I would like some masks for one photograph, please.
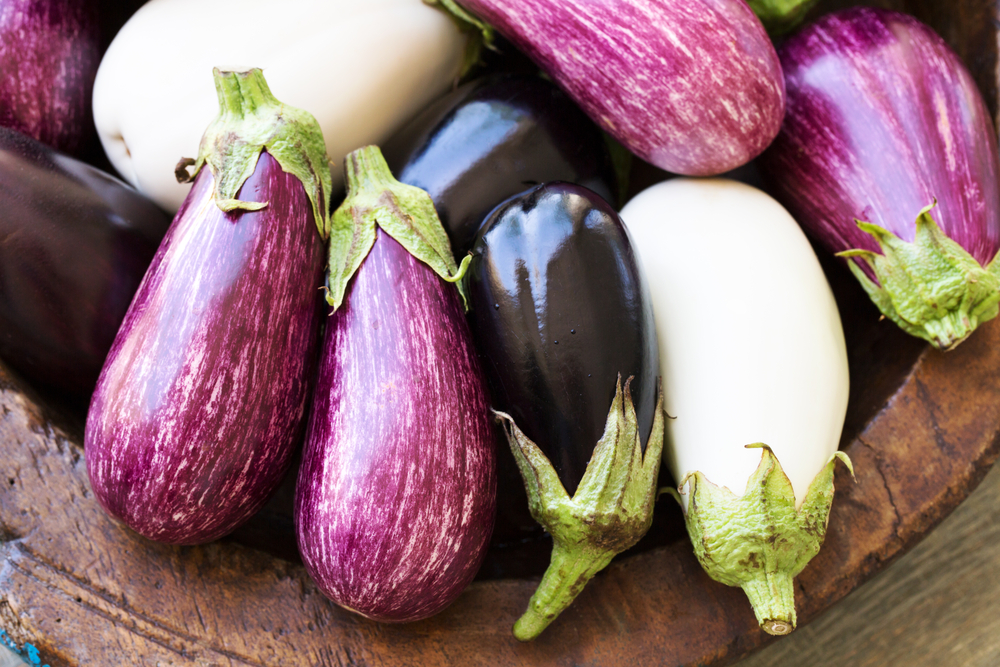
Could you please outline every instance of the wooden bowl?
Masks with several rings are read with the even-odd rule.
[[[621,664],[728,665],[769,639],[759,630],[743,592],[712,582],[695,561],[674,502],[666,497],[657,506],[657,523],[641,550],[621,557],[591,583],[574,604],[535,643],[519,644],[509,632],[537,584],[538,558],[547,545],[493,549],[482,576],[445,612],[427,621],[399,626],[378,624],[345,612],[322,597],[297,559],[290,515],[290,481],[260,515],[227,540],[200,547],[172,547],[146,541],[112,521],[100,510],[89,488],[83,457],[81,420],[52,406],[0,364],[0,592],[0,640],[21,649],[30,644],[49,667],[85,665],[465,665],[616,665]],[[820,554],[796,581],[800,623],[806,623],[913,545],[962,501],[984,476],[1000,449],[1000,321],[990,322],[954,352],[942,354],[909,337],[880,316],[842,266],[828,261],[826,266],[845,324],[851,366],[852,392],[842,445],[856,464],[857,484],[840,467],[828,536]],[[936,28],[969,65],[994,113],[997,106],[995,0],[889,0],[872,4],[908,11]],[[819,12],[858,3],[834,0],[821,5]]]

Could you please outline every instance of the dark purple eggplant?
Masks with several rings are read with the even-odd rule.
[[[169,218],[150,201],[120,181],[92,167],[61,154],[14,130],[0,127],[0,321],[0,357],[35,384],[82,398],[89,395],[131,300],[169,224]]]
[[[321,130],[311,115],[276,102],[259,70],[237,73],[215,71],[221,114],[202,139],[194,186],[171,226],[128,312],[94,391],[85,431],[85,454],[90,481],[98,501],[111,514],[142,535],[163,542],[190,544],[206,542],[228,533],[260,509],[285,474],[301,434],[316,357],[321,314],[323,243],[316,226],[325,231],[331,180]]]
[[[377,147],[365,147],[346,157],[347,198],[332,221],[330,302],[336,309],[328,323],[296,494],[296,520],[299,548],[306,568],[324,594],[342,606],[378,621],[401,622],[426,618],[448,606],[473,579],[485,555],[495,511],[495,451],[486,391],[457,289],[444,280],[454,281],[456,270],[445,235],[427,193],[395,181]]]
[[[436,102],[385,144],[384,154],[391,169],[401,182],[420,187],[430,194],[457,258],[463,257],[471,247],[481,223],[494,206],[536,184],[557,180],[585,185],[609,201],[616,201],[618,189],[610,156],[601,132],[561,89],[539,77],[498,75],[470,82]]]
[[[15,129],[61,151],[77,153],[94,133],[91,111],[91,97],[100,55],[98,20],[94,3],[86,0],[1,0],[0,6],[0,126]]]
[[[485,221],[473,249],[473,257],[467,276],[474,336],[482,353],[496,409],[509,413],[528,437],[535,441],[552,462],[568,492],[573,493],[583,475],[596,442],[604,431],[608,410],[615,395],[616,378],[634,376],[631,387],[644,445],[654,418],[659,367],[657,343],[651,305],[626,231],[613,208],[595,193],[574,184],[552,183],[539,186],[500,205]]]
[[[523,641],[536,637],[571,601],[591,577],[606,566],[614,555],[634,545],[650,528],[663,435],[662,397],[658,390],[659,361],[657,341],[650,299],[626,230],[613,208],[596,194],[578,185],[550,182],[502,203],[485,221],[474,246],[467,278],[474,333],[484,360],[494,400],[526,488],[531,515],[553,536],[553,559],[524,616],[515,624],[514,635]],[[519,500],[511,496],[500,503]]]

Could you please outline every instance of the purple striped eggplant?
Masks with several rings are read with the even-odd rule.
[[[77,153],[94,131],[91,113],[91,96],[100,56],[97,16],[93,3],[86,0],[1,0],[0,5],[0,126],[13,128],[63,152]]]
[[[427,193],[394,180],[378,148],[366,146],[346,158],[347,198],[332,219],[328,302],[336,308],[326,328],[314,401],[296,492],[296,520],[299,549],[307,569],[323,593],[342,606],[367,617],[386,622],[413,621],[431,616],[450,604],[475,576],[485,554],[493,523],[495,504],[495,453],[486,392],[457,289],[446,282],[458,279],[447,238]]]
[[[1000,262],[995,261],[1000,245],[1000,171],[996,138],[987,109],[969,73],[940,37],[911,16],[870,8],[854,8],[824,17],[786,42],[780,51],[788,92],[788,112],[780,135],[760,161],[771,190],[809,233],[828,249],[850,259],[848,265],[882,313],[909,333],[946,350],[958,346],[980,323],[997,316],[1000,299]]]
[[[461,17],[469,11],[484,20],[535,61],[598,124],[639,157],[663,169],[685,175],[710,175],[725,172],[747,163],[763,151],[779,131],[784,110],[784,88],[779,61],[764,28],[744,0],[519,0],[432,0]]]
[[[130,307],[100,377],[92,399],[85,432],[86,464],[95,495],[105,510],[142,535],[165,543],[194,544],[213,540],[233,530],[262,507],[285,474],[302,431],[321,324],[323,245],[319,230],[326,231],[331,180],[321,130],[310,114],[279,103],[271,94],[260,70],[239,73],[214,71],[221,112],[202,140],[194,185],[166,235]],[[182,160],[177,177],[188,177],[183,168],[194,160]]]

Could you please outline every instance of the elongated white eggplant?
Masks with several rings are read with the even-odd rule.
[[[793,218],[771,197],[749,186],[731,181],[678,179],[652,186],[630,202],[621,213],[647,272],[658,332],[668,423],[664,457],[681,486],[679,496],[698,559],[713,579],[744,589],[764,630],[784,635],[796,626],[792,580],[818,551],[823,541],[833,494],[833,464],[838,457],[851,467],[847,456],[837,450],[845,416],[849,389],[846,350],[837,306],[813,250]]]
[[[142,7],[120,31],[101,62],[94,88],[94,115],[100,138],[111,162],[127,181],[167,210],[177,211],[190,187],[172,179],[178,156],[187,155],[215,114],[215,97],[209,73],[214,65],[238,70],[251,66],[262,68],[277,98],[313,114],[320,123],[330,156],[342,156],[361,145],[381,142],[456,80],[462,68],[466,38],[450,17],[418,0],[286,0],[278,4],[267,0],[153,0]],[[341,180],[340,160],[332,166],[335,184]]]

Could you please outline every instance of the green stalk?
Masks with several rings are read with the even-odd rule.
[[[182,158],[174,171],[178,182],[191,182],[206,164],[214,177],[216,203],[222,211],[259,210],[267,206],[267,202],[249,202],[236,199],[239,190],[254,172],[262,150],[266,149],[284,171],[296,177],[301,182],[312,205],[315,222],[322,239],[328,236],[330,220],[328,211],[332,187],[332,180],[323,135],[317,120],[308,112],[281,103],[272,94],[261,70],[256,68],[243,72],[222,71],[214,67],[213,73],[220,109],[219,116],[210,124],[202,138],[197,159]]]
[[[824,540],[834,493],[834,467],[837,460],[842,461],[853,474],[853,467],[847,455],[838,451],[832,456],[811,483],[801,507],[796,507],[795,493],[778,460],[767,445],[757,443],[746,447],[762,449],[761,462],[748,481],[744,494],[738,497],[726,487],[718,487],[698,471],[688,475],[679,485],[682,490],[686,485],[689,498],[685,512],[685,522],[697,558],[709,576],[723,584],[742,588],[750,601],[760,626],[771,635],[789,634],[795,628],[797,620],[794,602],[793,580],[819,551]],[[671,488],[670,493],[683,505],[680,495]]]
[[[519,641],[528,641],[540,635],[569,605],[596,574],[608,565],[616,554],[613,550],[595,551],[589,552],[578,545],[566,545],[557,541],[553,547],[550,565],[546,571],[541,582],[529,602],[528,608],[513,627],[513,634]]]
[[[805,18],[809,10],[816,4],[818,0],[748,0],[748,3],[771,35],[778,36],[789,32],[798,26]]]
[[[797,619],[794,598],[793,576],[781,571],[765,571],[758,576],[745,581],[741,586],[748,598],[760,625],[769,635],[784,635],[789,633],[796,627]]]
[[[848,263],[849,268],[884,315],[909,334],[926,340],[939,349],[947,351],[953,349],[968,337],[980,324],[996,317],[1000,309],[1000,263],[996,258],[984,268],[962,247],[943,233],[929,212],[936,206],[935,202],[921,210],[916,221],[915,240],[911,243],[905,242],[889,231],[875,224],[857,221],[858,227],[873,236],[881,249],[881,254],[860,249],[838,253],[839,257],[861,259],[867,263],[878,279],[877,284],[853,261]]]
[[[459,268],[454,261],[449,240],[428,193],[419,188],[401,183],[394,178],[378,146],[367,146],[350,153],[345,159],[345,178],[347,193],[345,200],[333,215],[330,228],[329,265],[327,301],[335,310],[342,304],[348,283],[374,245],[377,227],[399,242],[408,252],[431,268],[444,280],[458,284],[459,292],[467,310],[467,299],[461,280],[472,257],[467,255]]]
[[[628,379],[623,390],[620,376],[604,433],[597,445],[576,493],[570,498],[550,462],[538,446],[523,434],[508,414],[495,413],[502,423],[527,491],[531,515],[553,536],[554,546],[550,564],[524,615],[514,626],[513,633],[520,642],[534,639],[573,601],[592,577],[607,566],[615,555],[631,547],[650,529],[657,488],[656,484],[663,447],[663,394],[659,392],[652,430],[643,455]]]

